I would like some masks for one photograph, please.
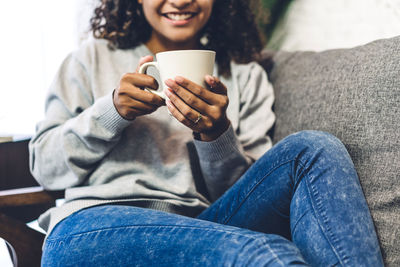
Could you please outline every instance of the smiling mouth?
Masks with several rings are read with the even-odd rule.
[[[169,19],[175,21],[183,21],[188,20],[195,16],[197,14],[195,13],[188,12],[186,13],[166,13],[162,15]]]

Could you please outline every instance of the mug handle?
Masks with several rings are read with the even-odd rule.
[[[157,62],[153,61],[154,62],[147,62],[140,66],[138,73],[142,74],[146,74],[148,68],[151,67],[155,67],[160,73],[159,67]],[[143,89],[145,90],[152,93],[157,95],[164,99],[166,98],[166,97],[163,91],[161,91],[155,90],[148,88]],[[163,85],[159,85],[160,87]]]

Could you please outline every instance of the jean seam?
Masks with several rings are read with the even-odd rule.
[[[336,256],[341,265],[344,266],[344,261],[346,261],[346,255],[342,255],[342,250],[338,244],[337,250],[334,243],[337,243],[337,239],[333,233],[332,233],[330,228],[328,224],[328,220],[324,213],[327,213],[323,210],[321,202],[317,192],[314,185],[310,184],[310,179],[306,179],[307,191],[310,197],[309,197],[312,208],[313,213],[323,234],[330,245]],[[310,177],[308,174],[306,176]]]
[[[61,241],[67,238],[73,238],[83,236],[88,234],[97,233],[110,230],[126,229],[143,228],[159,227],[160,228],[186,228],[196,230],[203,230],[219,232],[226,233],[234,235],[241,236],[249,238],[253,240],[257,240],[259,239],[255,238],[250,234],[237,233],[237,232],[229,230],[216,229],[211,227],[188,226],[180,225],[160,225],[156,224],[152,225],[145,224],[145,225],[120,226],[118,227],[105,227],[105,228],[82,232],[70,235],[65,235],[57,237],[52,238],[48,238],[46,241],[46,245],[50,243],[53,243]]]
[[[253,186],[246,195],[241,201],[238,206],[223,223],[224,224],[228,224],[229,222],[232,218],[238,211],[244,203],[256,188],[274,171],[278,168],[284,165],[293,161],[293,159],[290,159],[274,167],[266,174],[256,183]]]

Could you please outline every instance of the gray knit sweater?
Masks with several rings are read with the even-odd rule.
[[[49,233],[56,223],[78,210],[91,206],[112,203],[127,203],[131,205],[147,203],[146,207],[172,212],[177,211],[181,207],[198,212],[204,209],[222,194],[247,170],[251,163],[271,147],[271,142],[266,132],[272,127],[275,118],[271,109],[273,102],[273,90],[263,69],[255,63],[243,65],[231,64],[232,76],[229,78],[219,77],[227,87],[230,101],[227,112],[232,126],[215,141],[205,142],[194,140],[191,130],[181,124],[167,113],[167,107],[162,107],[152,114],[138,117],[133,121],[127,121],[117,113],[112,100],[112,91],[118,84],[123,73],[135,71],[141,57],[152,53],[143,45],[127,50],[110,50],[104,40],[90,40],[78,50],[69,55],[62,64],[50,89],[46,102],[46,115],[44,120],[37,125],[37,131],[30,143],[30,168],[35,178],[46,190],[65,190],[65,203],[61,206],[50,209],[39,218],[39,225]]]

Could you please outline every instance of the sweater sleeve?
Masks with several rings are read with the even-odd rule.
[[[203,142],[198,140],[194,140],[195,145],[199,156],[202,173],[210,195],[211,199],[215,200],[219,197],[240,178],[253,162],[263,155],[272,145],[268,132],[272,127],[275,120],[275,116],[272,109],[274,98],[272,86],[269,82],[265,71],[256,63],[245,65],[237,66],[232,74],[239,91],[238,103],[230,103],[238,107],[238,126],[235,131],[231,125],[224,134],[217,139],[211,142]]]
[[[36,134],[29,143],[31,172],[40,185],[49,190],[59,190],[82,184],[91,172],[103,158],[117,143],[123,130],[130,122],[123,119],[116,110],[113,104],[111,92],[103,96],[93,96],[88,71],[74,56],[70,55],[62,64],[50,89],[46,102],[46,108],[45,119],[37,125]]]

